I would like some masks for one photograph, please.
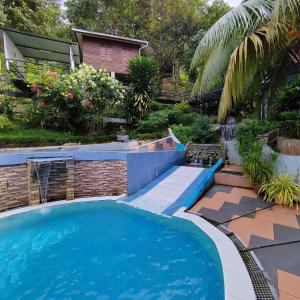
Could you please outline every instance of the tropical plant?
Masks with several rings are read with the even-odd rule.
[[[154,59],[142,56],[137,56],[129,61],[128,68],[131,82],[129,88],[129,94],[132,100],[132,104],[133,108],[138,114],[140,118],[144,116],[149,110],[151,103],[154,99],[154,96],[158,88],[159,80],[159,72],[158,65]]]
[[[265,194],[265,199],[270,202],[274,201],[274,200],[282,205],[293,207],[296,202],[298,207],[299,199],[300,185],[295,182],[295,178],[286,173],[284,173],[276,177],[273,177],[269,180],[262,183],[260,190],[260,192]]]
[[[35,92],[33,114],[33,120],[40,116],[41,125],[45,127],[55,127],[66,130],[73,131],[81,131],[86,129],[91,133],[95,133],[101,131],[103,123],[103,115],[106,109],[117,102],[123,100],[125,91],[120,83],[116,80],[110,77],[107,71],[102,69],[97,70],[89,65],[83,64],[73,72],[60,75],[49,70],[42,75],[39,80],[31,83],[32,88]]]
[[[192,62],[192,69],[197,70],[198,76],[193,91],[196,95],[203,94],[217,88],[223,87],[218,114],[218,120],[223,121],[231,107],[249,93],[257,93],[257,99],[262,99],[267,95],[271,98],[272,91],[278,86],[278,82],[288,65],[299,63],[300,59],[299,49],[294,44],[299,36],[298,26],[300,9],[300,0],[248,0],[231,10],[216,22],[207,32],[199,44]]]

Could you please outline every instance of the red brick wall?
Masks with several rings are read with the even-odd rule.
[[[104,68],[111,72],[122,74],[127,74],[128,61],[139,54],[139,46],[134,44],[113,41],[97,38],[87,36],[83,36],[83,41],[82,51],[83,57],[83,62],[92,65],[96,68]]]
[[[75,197],[95,196],[106,195],[116,195],[124,193],[127,193],[127,162],[115,160],[115,161],[110,160],[108,161],[76,161],[74,170],[75,178],[74,176]]]

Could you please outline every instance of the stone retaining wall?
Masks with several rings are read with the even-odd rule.
[[[225,158],[225,148],[224,144],[193,144],[191,143],[187,145],[187,148],[186,159],[191,162],[195,161],[197,159],[201,159],[205,162],[209,161],[210,157],[212,159],[212,163],[216,162],[217,161],[221,158]]]

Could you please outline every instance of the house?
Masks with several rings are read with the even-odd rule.
[[[109,34],[89,31],[74,28],[73,31],[75,35],[81,51],[81,61],[84,63],[90,64],[96,68],[104,68],[111,73],[111,76],[121,80],[125,81],[128,73],[128,61],[136,56],[141,54],[148,55],[152,53],[152,50],[149,46],[147,41],[125,37]]]

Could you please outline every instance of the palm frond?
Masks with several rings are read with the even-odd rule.
[[[199,44],[196,50],[192,61],[191,68],[195,68],[206,60],[213,48],[226,44],[233,36],[241,36],[248,35],[254,32],[265,22],[269,19],[274,7],[274,0],[250,0],[231,10],[216,22],[207,32]],[[288,0],[291,1],[300,1],[298,0]]]
[[[240,45],[232,53],[226,76],[223,90],[219,106],[218,116],[218,120],[221,121],[226,117],[228,111],[242,96],[245,90],[246,82],[252,78],[258,71],[263,69],[264,64],[267,64],[271,62],[279,51],[279,50],[286,46],[287,28],[280,23],[273,22],[269,22],[250,36],[246,36]]]
[[[296,19],[300,14],[300,0],[276,0],[273,12],[271,16],[272,20],[276,22],[281,21],[281,22],[285,21],[289,19]]]
[[[225,73],[229,63],[231,53],[236,47],[238,43],[234,40],[227,44],[226,47],[219,47],[214,49],[206,61],[204,65],[198,68],[199,72],[198,73],[197,79],[194,85],[192,94],[195,96],[201,95],[210,92],[214,89],[218,87],[223,80]]]

